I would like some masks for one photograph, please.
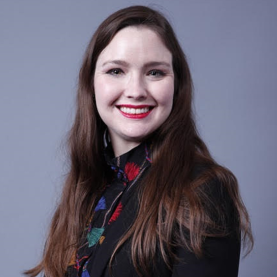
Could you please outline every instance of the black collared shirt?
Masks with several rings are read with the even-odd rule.
[[[94,211],[94,214],[86,228],[84,233],[85,235],[82,239],[80,245],[69,266],[67,272],[67,277],[90,277],[91,265],[101,246],[107,236],[114,235],[109,232],[110,228],[118,218],[124,208],[126,203],[132,194],[136,192],[137,181],[144,175],[151,164],[151,161],[149,155],[149,148],[146,143],[142,143],[128,152],[118,157],[114,157],[113,151],[110,144],[107,146],[104,153],[106,162],[110,171],[111,181],[107,184],[103,193]]]

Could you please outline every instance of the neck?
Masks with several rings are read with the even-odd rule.
[[[121,156],[123,154],[129,151],[134,148],[140,144],[140,142],[130,141],[121,141],[113,140],[111,137],[111,142],[113,149],[115,157]]]

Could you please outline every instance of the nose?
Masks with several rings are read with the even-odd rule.
[[[124,93],[127,98],[132,98],[138,100],[145,99],[147,96],[147,91],[146,84],[142,76],[139,75],[141,74],[132,74],[129,79],[125,88],[125,92]]]

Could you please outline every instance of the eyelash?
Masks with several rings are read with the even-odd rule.
[[[157,77],[161,77],[166,75],[166,73],[161,70],[153,69],[154,70],[150,70],[147,74],[147,76]],[[115,76],[118,76],[124,73],[124,71],[122,69],[118,68],[114,68],[109,70],[105,73]]]
[[[117,76],[123,73],[123,72],[124,71],[119,68],[115,68],[108,70],[107,73],[108,74],[112,75]]]
[[[156,77],[160,77],[165,75],[165,71],[164,73],[162,70],[152,69],[154,70],[151,70],[146,74],[149,75]]]

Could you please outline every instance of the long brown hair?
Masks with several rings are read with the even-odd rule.
[[[187,247],[197,255],[201,256],[203,238],[209,236],[225,236],[229,234],[226,211],[221,207],[217,206],[207,188],[217,181],[231,200],[234,213],[237,219],[237,228],[238,238],[242,233],[242,240],[246,243],[250,240],[250,249],[253,243],[248,215],[240,197],[236,179],[230,171],[218,165],[212,158],[206,146],[199,136],[195,127],[192,110],[192,81],[187,61],[171,26],[165,17],[159,12],[144,6],[132,6],[118,11],[111,15],[99,26],[88,45],[80,72],[77,99],[77,110],[75,120],[69,135],[68,142],[70,151],[71,167],[65,182],[60,202],[53,217],[42,260],[38,266],[24,273],[30,276],[35,276],[43,270],[47,277],[63,277],[71,257],[78,245],[78,241],[106,182],[105,171],[105,163],[103,157],[103,138],[106,127],[99,115],[96,108],[94,96],[94,73],[96,62],[100,53],[110,42],[119,30],[129,26],[144,26],[156,32],[171,53],[174,72],[174,95],[173,108],[169,117],[151,137],[153,148],[153,163],[148,174],[142,183],[139,194],[139,209],[134,223],[118,244],[114,254],[126,240],[131,239],[133,263],[138,273],[146,275],[149,269],[149,260],[154,260],[157,249],[157,245],[163,259],[169,267],[174,256],[173,249],[177,240],[185,247]],[[215,212],[220,222],[216,222],[210,214]],[[184,233],[193,235],[185,236]]]

